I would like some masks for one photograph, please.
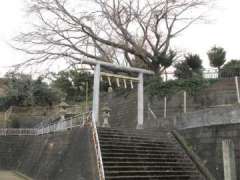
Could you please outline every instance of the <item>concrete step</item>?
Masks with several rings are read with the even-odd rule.
[[[146,157],[144,156],[151,157],[157,157],[174,158],[181,158],[185,157],[183,158],[189,157],[183,153],[182,154],[178,153],[165,154],[163,153],[160,154],[159,152],[141,152],[137,153],[133,151],[130,152],[114,153],[115,152],[110,153],[106,152],[102,152],[102,156],[107,157],[140,157],[138,156],[142,157]]]
[[[166,150],[162,149],[164,150],[154,149],[136,149],[132,150],[132,149],[121,148],[115,147],[117,148],[107,149],[102,149],[100,150],[104,153],[131,153],[131,152],[139,154],[142,153],[148,153],[146,154],[153,153],[158,153],[165,154],[169,155],[176,154],[184,155],[184,152],[181,150],[180,152],[175,150],[168,150],[168,149]]]
[[[174,152],[174,150],[179,150],[180,152],[180,149],[178,149],[175,147],[171,147],[155,146],[147,146],[143,144],[143,145],[134,144],[130,144],[130,143],[123,145],[125,144],[119,144],[115,143],[117,144],[101,144],[101,149],[131,149],[133,151],[142,149],[141,150],[151,151],[152,150],[157,150],[161,151],[162,150]]]
[[[198,172],[193,170],[193,171],[186,170],[182,169],[184,170],[170,170],[164,171],[160,170],[160,171],[155,170],[151,170],[135,171],[106,171],[105,175],[108,176],[136,176],[145,175],[143,176],[150,175],[154,175],[163,176],[170,175],[172,176],[177,175],[175,176],[184,175],[190,175],[188,176],[194,175],[198,175]]]
[[[162,143],[145,142],[137,141],[139,142],[134,141],[136,142],[125,142],[125,144],[122,140],[122,142],[114,141],[108,141],[100,140],[102,147],[106,145],[107,146],[116,146],[120,147],[122,146],[126,146],[143,147],[141,146],[145,147],[149,147],[150,149],[150,147],[154,148],[156,147],[165,149],[167,148],[171,149],[172,148],[174,148],[175,150],[176,146],[172,144]]]
[[[125,143],[129,141],[133,142],[134,143],[140,143],[138,142],[146,143],[150,143],[162,145],[170,145],[168,144],[172,145],[170,141],[169,143],[169,139],[164,138],[163,140],[159,141],[159,139],[154,139],[156,140],[152,139],[140,138],[141,137],[137,138],[135,138],[128,136],[130,137],[114,137],[110,136],[112,137],[107,136],[105,137],[101,136],[100,138],[99,136],[99,140],[104,143],[104,142],[108,143],[107,142],[111,143],[109,142],[114,142]],[[174,141],[175,143],[175,140]]]
[[[144,175],[140,175],[138,176],[106,176],[106,179],[109,180],[203,180],[203,178],[201,176],[197,175],[192,176],[186,175],[146,175],[142,176]]]
[[[106,166],[103,168],[107,171],[122,171],[135,170],[140,171],[147,170],[151,170],[168,171],[174,171],[174,170],[178,171],[183,170],[183,168],[184,166],[184,170],[191,171],[191,170],[195,170],[195,169],[192,165],[186,166],[188,165],[183,166],[179,167],[175,166],[170,166],[164,165],[166,166],[161,166],[155,165],[157,166],[152,165],[150,166]]]
[[[123,139],[121,138],[130,139],[141,140],[154,141],[158,141],[159,143],[163,142],[167,142],[172,143],[170,142],[174,141],[176,140],[169,141],[169,138],[171,139],[171,137],[168,138],[168,137],[160,137],[142,136],[142,137],[139,135],[135,135],[119,134],[111,134],[103,133],[99,133],[100,137],[99,135],[100,138],[99,139],[107,138],[118,139]]]
[[[165,162],[167,161],[160,162],[162,161],[154,162],[149,162],[151,161],[145,162],[126,162],[122,161],[124,162],[109,161],[105,161],[104,164],[104,166],[113,166],[111,167],[118,166],[127,166],[125,167],[133,166],[140,167],[138,166],[147,167],[157,166],[162,167],[183,167],[187,166],[187,167],[191,165],[193,167],[194,167],[192,163],[189,163],[189,161],[173,162]]]

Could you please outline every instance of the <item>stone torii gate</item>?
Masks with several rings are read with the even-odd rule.
[[[122,71],[127,72],[131,72],[138,73],[138,78],[135,79],[138,81],[138,105],[137,109],[138,113],[137,118],[138,123],[136,128],[139,129],[143,129],[144,115],[144,74],[151,75],[155,74],[153,73],[155,72],[143,69],[128,67],[116,65],[109,63],[101,61],[91,60],[87,59],[82,61],[85,63],[90,64],[95,66],[94,72],[94,76],[93,95],[92,116],[92,119],[94,123],[98,124],[99,120],[99,101],[100,91],[101,71],[101,67],[105,67],[110,69]]]

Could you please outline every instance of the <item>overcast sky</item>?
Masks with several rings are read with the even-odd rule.
[[[217,6],[217,10],[211,13],[210,18],[213,20],[211,24],[200,24],[194,25],[187,30],[178,38],[174,42],[174,47],[175,47],[186,52],[190,52],[200,54],[200,55],[204,61],[204,65],[208,67],[208,62],[206,52],[214,45],[220,46],[224,47],[227,52],[227,59],[240,59],[240,9],[240,0],[218,0]],[[6,71],[8,66],[15,64],[24,60],[24,56],[22,56],[17,52],[9,47],[7,43],[16,35],[23,30],[26,26],[26,18],[24,14],[24,0],[5,0],[1,2],[0,11],[0,49],[1,53],[0,66],[0,76]]]

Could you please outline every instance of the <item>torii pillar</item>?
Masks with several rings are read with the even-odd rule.
[[[93,92],[93,96],[92,115],[92,119],[94,123],[96,123],[97,126],[100,125],[99,120],[99,106],[100,86],[101,72],[101,68],[100,64],[96,64],[94,72],[94,79]],[[140,72],[138,78],[138,102],[137,113],[138,111],[137,118],[138,122],[137,123],[137,129],[143,129],[144,115],[144,85],[143,74],[144,73]]]
[[[101,72],[101,68],[100,64],[96,64],[94,72],[94,78],[93,93],[93,97],[92,114],[92,119],[94,124],[95,122],[97,126],[100,124],[99,119],[99,101],[100,97],[99,99],[100,93],[100,84]]]

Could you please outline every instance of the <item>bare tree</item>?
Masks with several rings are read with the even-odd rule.
[[[79,4],[74,4],[75,0],[30,0],[29,13],[34,16],[33,31],[21,34],[15,38],[16,43],[14,47],[31,55],[31,58],[24,62],[23,65],[42,63],[48,61],[56,61],[64,59],[71,63],[81,63],[86,58],[132,66],[136,64],[141,64],[157,73],[164,71],[166,67],[161,63],[162,56],[166,56],[170,50],[170,43],[172,39],[191,25],[196,21],[202,18],[201,13],[197,13],[201,7],[206,7],[210,0],[89,0],[87,1],[81,0]]]

